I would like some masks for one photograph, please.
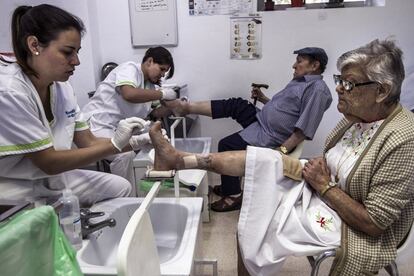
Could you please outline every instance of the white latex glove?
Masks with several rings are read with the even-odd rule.
[[[134,128],[143,129],[147,124],[151,123],[149,122],[137,117],[129,117],[131,118],[124,119],[120,121],[115,132],[114,136],[111,140],[112,144],[121,152],[124,147],[128,144],[130,138],[131,138]]]
[[[147,144],[151,144],[151,140],[148,132],[139,135],[135,135],[133,136],[129,139],[129,143],[134,151],[139,150],[145,145]]]
[[[134,151],[142,149],[143,146],[148,144],[152,144],[149,134],[150,133],[145,133],[138,135],[134,135],[129,139],[129,143],[132,148]],[[165,139],[169,141],[169,139],[167,135],[166,136],[166,131],[165,129],[161,129],[163,135]]]
[[[160,91],[162,92],[162,96],[161,100],[173,100],[177,98],[177,94],[174,89],[170,88],[161,88]]]

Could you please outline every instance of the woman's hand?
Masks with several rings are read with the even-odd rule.
[[[124,147],[128,144],[133,132],[133,131],[135,127],[138,131],[139,130],[143,128],[151,122],[149,122],[137,117],[132,117],[121,120],[120,122],[119,122],[113,138],[111,139],[112,145],[116,148],[121,152]]]
[[[353,228],[363,232],[371,236],[376,237],[382,234],[384,230],[379,228],[372,220],[365,206],[361,203],[355,200],[342,190],[340,189],[332,189],[329,191],[335,191],[326,194],[324,197],[330,207],[336,211],[344,222]],[[320,194],[321,190],[325,188],[330,179],[330,171],[326,163],[326,161],[323,157],[320,157],[309,160],[305,165],[302,174],[305,180]]]
[[[322,157],[316,157],[318,158],[311,159],[305,164],[303,169],[302,174],[306,182],[310,184],[319,194],[321,191],[326,185],[330,180],[330,171],[327,165],[326,160]]]

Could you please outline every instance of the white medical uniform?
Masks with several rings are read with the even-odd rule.
[[[0,108],[2,112],[0,119],[1,130],[0,135],[0,198],[9,199],[27,199],[31,200],[41,196],[55,195],[66,186],[72,189],[79,198],[82,204],[91,204],[109,198],[127,196],[131,190],[130,184],[122,178],[105,173],[83,170],[74,170],[52,176],[46,174],[37,167],[24,155],[28,153],[44,150],[53,146],[57,150],[66,150],[71,149],[75,131],[81,131],[89,129],[76,102],[74,91],[68,82],[54,82],[50,87],[50,99],[53,116],[53,121],[48,122],[38,94],[30,80],[16,63],[0,68]]]
[[[156,89],[153,83],[144,80],[144,76],[140,64],[129,61],[121,64],[111,71],[105,79],[99,85],[94,95],[82,110],[88,122],[92,132],[98,137],[112,138],[120,120],[130,117],[135,117],[146,118],[151,111],[151,102],[141,103],[132,103],[124,100],[120,92],[120,87],[124,85],[129,85],[135,88],[150,89]],[[111,162],[110,166],[111,172],[127,179],[132,183],[134,182],[132,163],[136,153],[132,152],[120,154],[108,158]]]

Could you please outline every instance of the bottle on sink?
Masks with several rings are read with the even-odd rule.
[[[62,207],[59,213],[59,219],[61,227],[67,238],[74,248],[78,251],[82,246],[82,240],[81,227],[80,214],[79,201],[76,195],[75,196],[69,188],[63,191],[62,197],[58,200],[62,203]]]

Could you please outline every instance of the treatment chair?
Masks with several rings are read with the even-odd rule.
[[[390,276],[399,276],[398,265],[402,265],[407,263],[413,260],[414,256],[414,228],[412,224],[409,232],[398,248],[397,251],[397,257],[395,261],[393,261],[388,265],[384,267]],[[329,257],[334,257],[336,253],[335,249],[331,249],[323,252],[316,256],[307,256],[308,260],[312,267],[311,276],[317,276],[319,271],[319,267],[324,260]]]

